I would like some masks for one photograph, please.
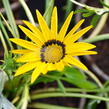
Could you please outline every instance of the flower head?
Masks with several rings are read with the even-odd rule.
[[[76,56],[86,55],[93,54],[97,54],[97,52],[93,51],[86,51],[96,47],[94,45],[82,42],[74,42],[76,41],[89,30],[93,27],[91,26],[89,26],[77,32],[76,33],[77,30],[81,25],[84,21],[84,19],[80,20],[71,30],[67,35],[66,33],[68,28],[73,14],[73,12],[70,13],[60,30],[58,34],[58,21],[57,14],[57,10],[56,6],[53,10],[51,20],[51,28],[49,29],[44,19],[38,10],[36,10],[36,12],[40,28],[41,29],[39,29],[29,22],[27,21],[23,21],[25,24],[29,29],[26,28],[20,25],[20,28],[26,35],[28,37],[32,40],[31,41],[27,41],[22,39],[11,38],[10,40],[15,43],[27,49],[17,50],[12,50],[13,53],[21,54],[23,55],[16,60],[16,61],[26,63],[17,69],[15,76],[17,76],[23,74],[33,69],[35,69],[34,70],[31,77],[31,83],[33,83],[37,78],[40,74],[45,74],[49,71],[56,70],[63,70],[64,66],[71,65],[76,66],[84,70],[87,70],[87,67],[79,61],[73,57]]]

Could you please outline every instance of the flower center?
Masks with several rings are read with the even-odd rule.
[[[41,51],[41,55],[39,56],[41,56],[41,60],[42,62],[51,63],[59,62],[64,56],[65,54],[65,46],[62,42],[55,40],[50,40],[46,42],[42,47]]]

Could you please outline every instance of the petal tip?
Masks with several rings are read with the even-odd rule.
[[[82,70],[87,71],[88,71],[88,68],[84,65],[85,66],[81,68]]]
[[[14,77],[19,76],[19,73],[16,72],[14,75]]]
[[[57,9],[56,5],[53,10],[57,10]]]
[[[86,19],[82,19],[81,22],[83,23],[85,20]]]
[[[36,14],[39,15],[40,13],[38,9],[36,9]]]
[[[22,20],[23,23],[29,22],[26,20]]]
[[[12,41],[16,38],[9,38],[10,41]]]
[[[18,25],[18,26],[21,30],[22,26],[22,25]]]
[[[93,25],[90,25],[90,29],[93,28]]]
[[[95,54],[97,54],[99,53],[95,51]]]
[[[36,81],[34,79],[31,79],[31,84],[32,84]]]
[[[71,17],[72,17],[74,12],[72,10],[70,13]]]

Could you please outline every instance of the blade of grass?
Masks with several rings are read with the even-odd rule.
[[[45,7],[45,11],[44,15],[43,15],[48,25],[49,25],[51,20],[50,21],[51,17],[51,16],[54,4],[54,0],[46,0]]]
[[[0,14],[1,18],[2,18],[6,25],[8,30],[10,31],[13,36],[13,37],[17,37],[16,36],[12,29],[2,14],[1,12]]]
[[[6,30],[2,22],[1,17],[0,20],[0,27],[8,43],[10,48],[13,49],[12,43],[9,41],[9,38]]]
[[[67,2],[65,8],[65,19],[66,19],[68,15],[72,10],[73,5],[71,1],[69,0],[65,1]]]
[[[5,54],[4,52],[5,56],[8,56],[8,51],[5,40],[4,39],[3,35],[0,29],[0,37],[4,50]]]
[[[8,30],[10,31],[14,38],[16,38],[16,34],[15,34],[10,26],[2,14],[1,12],[0,15],[0,16],[3,20],[6,25]],[[17,48],[19,48],[21,47],[17,45]]]
[[[92,43],[100,41],[109,39],[109,33],[105,34],[97,35],[96,37],[88,38],[81,41],[85,42]]]
[[[35,25],[35,22],[31,12],[24,0],[19,0],[19,1],[24,9],[27,16],[30,22],[34,25]]]
[[[17,26],[15,22],[14,16],[11,9],[10,5],[9,0],[2,0],[6,13],[8,19],[11,27],[16,36],[17,39],[19,36],[19,34]]]

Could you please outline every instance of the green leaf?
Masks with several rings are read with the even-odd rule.
[[[61,77],[63,74],[63,72],[55,70],[56,71],[52,71],[48,72],[49,75],[54,76]]]
[[[43,75],[38,78],[35,83],[36,84],[43,82],[46,83],[52,82],[56,80],[58,80],[62,77],[63,73],[64,72],[54,71],[50,71],[46,74],[48,75]]]
[[[93,15],[94,13],[95,12],[90,12],[90,11],[86,13],[83,13],[82,16],[84,17],[88,17]]]
[[[55,81],[55,79],[50,78],[42,76],[40,76],[35,82],[34,84],[43,83],[47,83]]]
[[[63,74],[67,77],[65,78],[63,78],[63,80],[72,84],[78,87],[88,89],[93,89],[98,87],[92,82],[87,80],[83,74],[78,70],[75,69],[71,67],[66,67],[63,72],[65,73]]]
[[[96,26],[97,23],[101,16],[99,15],[94,15],[91,21],[91,25]]]
[[[8,71],[8,70],[12,71],[16,70],[16,65],[15,61],[12,57],[12,54],[9,54],[8,57],[4,57],[4,62],[3,66],[5,66],[5,70]]]
[[[81,15],[84,17],[88,17],[94,14],[95,12],[91,10],[85,9],[79,9],[75,11],[74,14],[80,13],[84,13]]]
[[[63,71],[65,75],[69,78],[71,78],[71,79],[76,77],[78,79],[85,79],[86,78],[84,74],[83,74],[77,69],[70,67],[65,67]]]
[[[74,14],[87,12],[89,11],[86,9],[79,9],[75,11],[74,10]]]

